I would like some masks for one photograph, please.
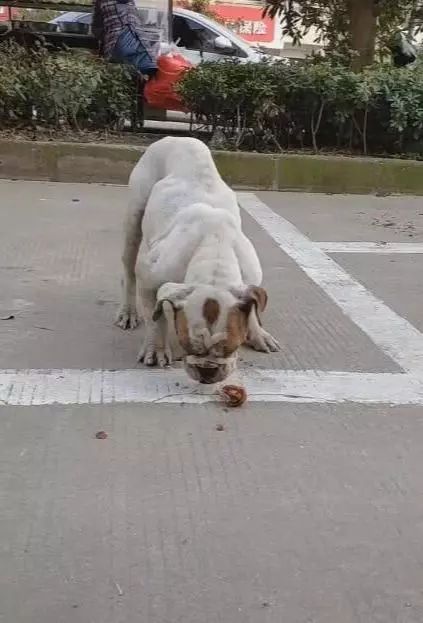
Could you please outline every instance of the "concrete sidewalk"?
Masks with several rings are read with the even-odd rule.
[[[259,623],[420,623],[423,619],[422,569],[423,509],[422,453],[423,433],[423,299],[423,212],[420,199],[281,194],[240,194],[246,228],[262,259],[270,302],[265,324],[282,343],[282,351],[273,356],[243,352],[241,366],[251,399],[243,409],[228,411],[187,380],[182,370],[146,371],[134,365],[143,329],[126,335],[112,325],[119,289],[120,228],[125,206],[125,188],[45,183],[0,182],[0,430],[0,621],[6,623]],[[107,440],[95,439],[96,431],[107,431]]]

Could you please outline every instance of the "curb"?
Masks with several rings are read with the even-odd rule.
[[[217,151],[213,154],[219,170],[225,180],[234,187],[250,190],[306,191],[310,192],[371,194],[379,192],[401,194],[423,195],[423,162],[409,160],[331,156],[320,156],[289,154],[274,155],[254,153]],[[0,141],[0,178],[53,181],[58,182],[81,182],[126,184],[131,170],[145,149],[141,147],[124,145],[69,143],[62,142]]]

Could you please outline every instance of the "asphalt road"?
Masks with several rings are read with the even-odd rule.
[[[212,392],[189,383],[182,370],[146,371],[134,364],[143,329],[127,334],[112,325],[118,299],[120,271],[120,228],[125,206],[125,189],[117,187],[1,181],[0,192],[0,622],[15,623],[420,623],[423,619],[423,453],[423,206],[420,198],[337,196],[265,193],[240,195],[245,227],[261,256],[270,302],[264,325],[281,341],[282,351],[274,355],[242,353],[241,371],[250,397],[246,407],[227,411]],[[97,431],[106,431],[107,439],[95,439]]]

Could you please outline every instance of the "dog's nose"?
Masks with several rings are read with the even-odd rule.
[[[202,367],[198,369],[200,379],[200,383],[205,384],[211,384],[216,383],[218,379],[219,369],[212,367]]]

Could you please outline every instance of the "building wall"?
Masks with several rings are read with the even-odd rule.
[[[257,44],[268,49],[270,53],[282,56],[288,56],[292,58],[303,58],[314,50],[318,50],[322,48],[315,43],[316,33],[311,30],[304,38],[301,46],[294,46],[291,39],[283,35],[280,20],[263,17],[263,4],[258,2],[249,2],[245,0],[231,0],[231,2],[224,2],[218,1],[213,4],[213,8],[217,15],[223,19],[226,25],[232,28],[243,38],[250,43]]]
[[[9,20],[8,19],[8,11],[9,11],[8,7],[0,7],[0,22]]]

